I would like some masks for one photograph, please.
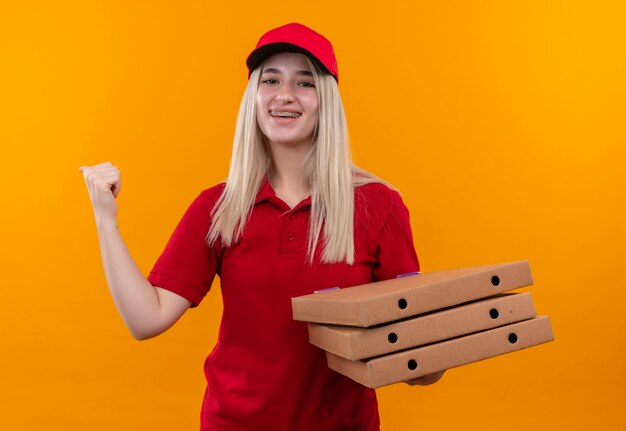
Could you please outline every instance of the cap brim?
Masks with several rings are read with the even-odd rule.
[[[249,56],[246,61],[247,66],[249,70],[249,75],[255,69],[262,64],[265,59],[272,55],[282,52],[293,52],[302,53],[306,55],[324,72],[332,75],[328,69],[309,51],[296,45],[282,42],[277,42],[260,47],[254,50]]]

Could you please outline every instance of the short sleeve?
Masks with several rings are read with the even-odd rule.
[[[211,217],[209,207],[210,202],[208,189],[198,195],[188,208],[173,232],[164,249],[147,278],[151,284],[171,291],[191,301],[193,307],[198,305],[210,289],[217,270],[218,260],[218,246],[208,247],[205,240],[210,225]]]
[[[374,267],[374,280],[377,281],[395,278],[399,275],[412,273],[420,271],[420,267],[413,241],[413,237],[410,222],[410,218],[408,209],[402,200],[398,192],[390,190],[390,194],[389,211],[384,220],[379,236],[377,247],[377,258]]]

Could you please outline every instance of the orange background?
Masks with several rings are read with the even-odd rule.
[[[336,48],[356,163],[399,186],[411,212],[416,246],[425,271],[529,259],[536,282],[531,290],[538,313],[551,315],[556,342],[448,371],[440,382],[430,387],[389,386],[378,390],[383,430],[527,429],[566,430],[617,429],[624,426],[625,346],[624,280],[626,123],[626,7],[623,1],[529,1],[281,2],[121,1],[0,2],[0,157],[2,265],[0,428],[10,430],[196,430],[203,388],[202,363],[215,341],[222,306],[218,288],[165,335],[146,342],[134,342],[117,314],[105,284],[91,207],[79,166],[110,160],[122,170],[119,223],[124,239],[141,269],[147,274],[185,208],[199,191],[226,177],[237,108],[246,82],[244,59],[263,31],[288,22],[299,21],[330,37]]]

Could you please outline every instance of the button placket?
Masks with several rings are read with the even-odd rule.
[[[292,210],[284,220],[282,247],[282,253],[295,253],[299,247],[298,243],[299,245],[301,238],[297,235],[298,231],[295,225],[298,223],[297,210]]]

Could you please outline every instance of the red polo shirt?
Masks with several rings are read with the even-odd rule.
[[[201,192],[188,208],[148,277],[152,284],[175,292],[198,305],[209,290],[215,275],[219,275],[224,307],[218,340],[204,367],[207,384],[201,415],[201,430],[238,431],[263,430],[282,431],[379,430],[379,421],[375,392],[329,369],[323,351],[309,343],[306,323],[292,320],[291,298],[329,287],[346,287],[394,277],[420,269],[413,244],[408,211],[398,193],[381,184],[368,184],[355,189],[355,261],[353,265],[320,263],[322,245],[318,246],[313,266],[307,265],[307,236],[310,211],[310,197],[292,209],[279,198],[265,179],[259,192],[250,218],[239,242],[232,247],[222,248],[217,244],[209,249],[204,241],[211,222],[210,213],[225,185],[221,184]]]

